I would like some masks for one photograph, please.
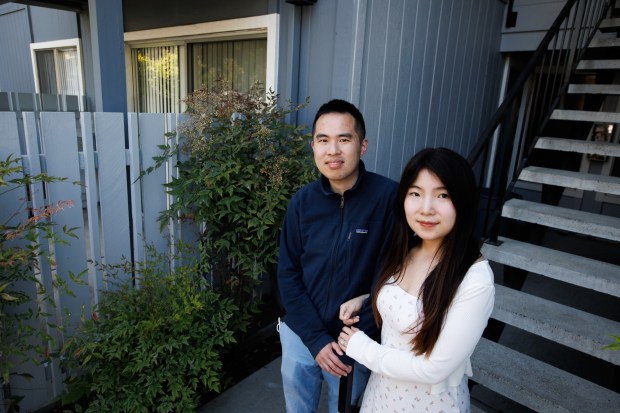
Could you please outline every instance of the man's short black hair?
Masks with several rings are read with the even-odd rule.
[[[314,136],[316,124],[319,117],[325,114],[332,113],[350,114],[355,120],[355,129],[360,138],[360,142],[364,140],[366,136],[365,122],[362,114],[352,103],[339,99],[333,99],[321,106],[317,112],[313,124],[312,131]]]

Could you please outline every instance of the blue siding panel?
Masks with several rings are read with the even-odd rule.
[[[31,38],[29,24],[28,11],[26,7],[9,4],[0,7],[0,91],[9,92],[14,92],[35,93],[35,88],[29,46],[31,42]]]
[[[505,3],[498,0],[473,0],[465,2],[456,0],[340,0],[319,3],[304,9],[301,24],[300,72],[299,101],[310,95],[311,103],[300,115],[300,122],[309,124],[319,105],[334,97],[349,98],[365,115],[370,146],[364,158],[369,169],[398,179],[405,162],[417,151],[428,146],[447,146],[465,155],[474,144],[497,104],[501,78],[502,58],[499,50]],[[352,52],[360,50],[363,55],[361,59]],[[356,69],[354,63],[363,66]]]
[[[33,38],[33,42],[42,42],[76,38],[78,37],[77,16],[75,12],[31,6],[30,8],[32,24]]]

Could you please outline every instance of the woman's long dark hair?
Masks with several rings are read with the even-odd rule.
[[[474,175],[471,167],[465,158],[450,149],[444,148],[428,148],[422,150],[412,157],[404,169],[398,186],[394,208],[394,227],[380,277],[373,294],[372,303],[374,316],[377,324],[382,325],[377,306],[377,299],[379,292],[393,274],[398,280],[404,275],[408,255],[411,249],[421,243],[421,239],[414,235],[407,222],[404,209],[404,203],[409,189],[423,169],[437,176],[446,188],[456,211],[456,220],[453,229],[444,239],[438,252],[439,262],[426,278],[421,287],[420,294],[422,301],[423,314],[419,322],[412,326],[410,332],[416,332],[411,341],[413,353],[430,355],[440,334],[447,312],[459,286],[469,268],[480,257],[480,246],[474,235],[478,204],[478,192]]]

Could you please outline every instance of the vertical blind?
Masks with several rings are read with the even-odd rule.
[[[79,84],[79,69],[77,52],[77,48],[64,48],[56,50],[57,83],[61,94],[74,95],[80,95]]]
[[[54,51],[52,50],[35,51],[36,58],[40,93],[57,94],[56,76],[56,72],[54,60]]]
[[[132,49],[134,100],[134,108],[139,112],[157,113],[180,112],[180,89],[179,66],[179,46],[158,46]]]
[[[249,40],[240,40],[194,43],[183,46],[160,46],[137,48],[132,48],[132,59],[134,108],[139,112],[180,112],[180,97],[181,83],[185,77],[180,75],[179,49],[187,46],[188,69],[187,90],[191,92],[198,89],[212,87],[215,81],[221,79],[228,81],[233,89],[246,93],[255,82],[265,83],[266,73],[267,39],[251,39]]]
[[[64,48],[41,50],[35,52],[38,75],[40,93],[73,95],[80,96],[79,81],[79,70],[77,50],[74,46],[68,48]]]
[[[202,88],[210,88],[216,80],[221,79],[228,81],[233,89],[242,92],[247,92],[257,80],[264,85],[266,77],[266,67],[267,43],[266,39],[252,39],[248,40],[223,41],[203,43],[195,43],[189,45],[188,55],[191,62],[188,66],[191,72],[188,90],[192,91]]]

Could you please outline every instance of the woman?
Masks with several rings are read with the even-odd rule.
[[[373,292],[372,305],[376,322],[381,328],[381,345],[354,327],[348,327],[359,319],[354,315],[361,307],[364,295],[342,304],[340,316],[345,325],[339,337],[339,344],[348,356],[365,365],[372,371],[363,399],[361,412],[421,411],[440,412],[470,412],[468,377],[472,375],[470,357],[483,332],[493,307],[494,297],[493,272],[480,254],[479,245],[473,234],[476,220],[478,195],[473,170],[463,157],[446,148],[430,148],[418,152],[405,167],[397,191],[394,228],[382,274]]]

